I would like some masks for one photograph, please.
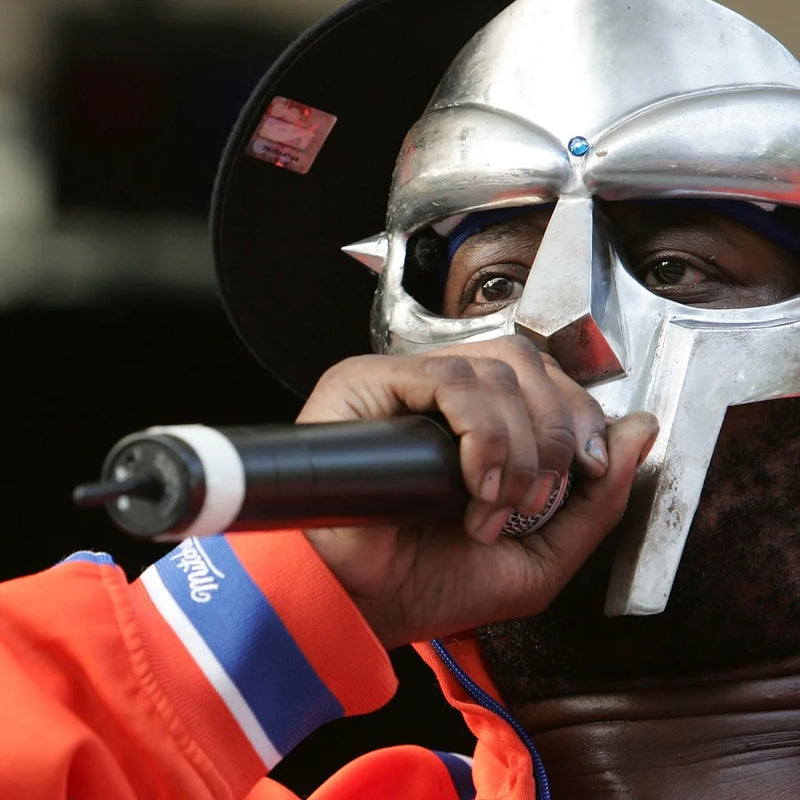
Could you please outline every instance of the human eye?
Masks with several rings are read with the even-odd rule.
[[[492,265],[494,266],[477,270],[466,282],[461,293],[460,305],[462,316],[483,316],[505,307],[515,302],[521,297],[528,271],[516,265]]]
[[[658,252],[641,259],[632,271],[639,282],[655,294],[685,304],[702,304],[716,301],[734,281],[715,264],[690,253],[668,252]]]

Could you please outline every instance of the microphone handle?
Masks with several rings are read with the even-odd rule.
[[[181,425],[153,428],[122,438],[109,452],[102,469],[102,483],[78,487],[73,497],[81,505],[103,503],[116,525],[133,536],[161,541],[174,541],[228,531],[261,530],[303,527],[358,526],[459,520],[469,498],[461,476],[457,440],[451,431],[428,416],[411,415],[383,420],[315,424],[212,428],[201,425]]]

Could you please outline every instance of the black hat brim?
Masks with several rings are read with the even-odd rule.
[[[211,229],[217,278],[223,302],[236,329],[255,357],[286,385],[301,395],[307,395],[323,371],[346,356],[369,352],[369,313],[376,283],[375,275],[341,252],[341,247],[383,231],[393,166],[405,133],[422,113],[445,69],[472,35],[510,2],[506,0],[358,0],[337,10],[294,42],[261,80],[242,111],[223,154],[212,198]],[[337,122],[307,175],[284,170],[246,154],[247,146],[274,96],[283,96],[336,116]]]

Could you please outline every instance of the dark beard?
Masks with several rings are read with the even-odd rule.
[[[606,618],[602,612],[614,544],[613,538],[606,541],[546,612],[537,617],[487,625],[478,631],[486,663],[504,699],[511,704],[590,691],[610,690],[642,680],[688,678],[800,654],[800,398],[736,407],[729,410],[711,463],[700,502],[666,612],[656,616]]]

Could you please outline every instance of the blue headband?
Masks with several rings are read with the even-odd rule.
[[[796,258],[800,259],[800,230],[781,218],[778,212],[781,207],[777,206],[770,210],[754,202],[729,200],[684,199],[682,200],[660,200],[644,201],[652,203],[679,205],[683,207],[693,208],[726,217],[742,223],[771,242],[783,248]]]
[[[777,215],[778,207],[770,211],[754,202],[731,200],[684,199],[660,199],[641,201],[647,203],[682,206],[720,215],[742,223],[772,242],[782,247],[800,260],[800,232]],[[466,216],[453,230],[448,237],[448,264],[451,262],[457,250],[466,239],[487,228],[502,223],[544,207],[552,207],[552,203],[546,206],[542,205],[495,209],[474,212]]]
[[[452,262],[455,253],[465,240],[487,228],[532,212],[544,206],[538,205],[507,208],[500,208],[474,212],[464,217],[448,236],[448,264]],[[554,204],[547,204],[547,208],[553,208]]]

